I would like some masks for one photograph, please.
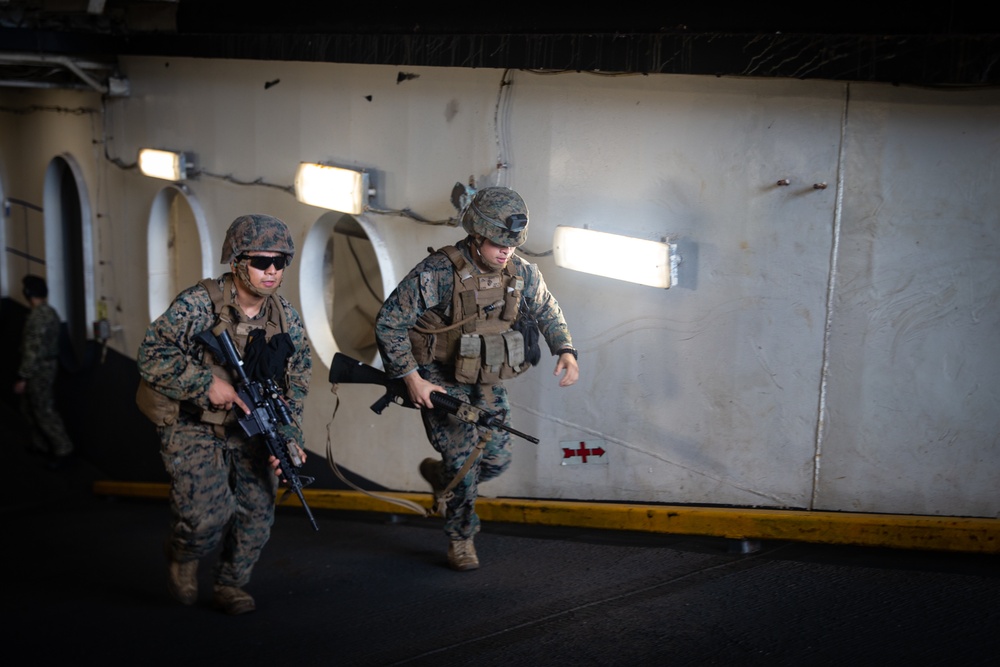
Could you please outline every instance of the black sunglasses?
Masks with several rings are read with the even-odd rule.
[[[258,270],[265,271],[273,264],[276,270],[283,270],[288,262],[287,256],[283,254],[275,256],[257,256],[241,255],[236,259],[241,260],[247,260],[250,266]]]

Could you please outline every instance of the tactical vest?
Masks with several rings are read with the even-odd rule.
[[[266,320],[263,327],[256,321],[245,321],[242,311],[233,297],[234,288],[232,274],[226,274],[221,290],[216,279],[203,279],[200,283],[209,293],[218,321],[224,322],[238,353],[242,358],[251,331],[263,328],[265,332],[265,341],[269,341],[273,335],[285,332],[287,328],[284,310],[276,294],[268,295],[262,306]],[[229,424],[236,421],[237,416],[234,410],[201,410],[200,421],[215,425]],[[235,386],[237,380],[235,374],[217,360],[214,355],[205,350],[204,361],[215,376]],[[287,387],[287,378],[284,383]]]
[[[531,367],[525,360],[524,339],[521,333],[511,329],[518,314],[524,282],[523,278],[512,273],[509,265],[496,272],[478,273],[456,246],[447,246],[438,250],[449,258],[455,269],[450,322],[436,312],[429,310],[421,316],[409,334],[413,354],[417,363],[422,365],[435,361],[454,367],[456,382],[471,384],[494,384],[500,380],[514,377]]]
[[[200,281],[210,296],[217,321],[224,321],[238,352],[242,356],[251,330],[264,328],[266,341],[274,335],[288,331],[283,305],[275,294],[269,295],[262,306],[266,320],[263,327],[257,322],[245,322],[241,310],[233,298],[233,278],[231,274],[226,276],[221,290],[216,280],[211,278]],[[161,393],[141,378],[135,401],[141,412],[157,426],[166,426],[174,423],[181,409],[188,413],[197,415],[202,422],[212,424],[218,434],[224,435],[224,426],[236,420],[234,411],[203,410],[192,402],[180,402]],[[203,359],[214,375],[234,385],[236,378],[226,367],[220,364],[208,350],[203,350]]]

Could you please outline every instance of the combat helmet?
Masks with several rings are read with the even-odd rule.
[[[468,233],[481,235],[498,245],[506,247],[516,247],[521,245],[527,240],[528,210],[523,200],[517,192],[505,187],[486,187],[477,192],[462,217],[462,226]]]
[[[222,248],[221,264],[229,264],[242,254],[253,251],[262,251],[279,252],[285,254],[290,262],[295,252],[294,242],[288,227],[280,219],[264,214],[250,214],[241,216],[235,219],[227,232]]]

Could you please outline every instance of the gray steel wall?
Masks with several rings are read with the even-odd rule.
[[[558,389],[550,360],[511,384],[514,426],[543,439],[538,446],[515,440],[512,470],[483,490],[496,495],[976,516],[998,515],[997,311],[999,94],[993,90],[937,90],[814,81],[684,76],[513,75],[510,86],[501,86],[502,70],[414,68],[406,81],[390,66],[134,58],[123,61],[133,95],[101,105],[94,95],[61,92],[0,93],[4,108],[80,105],[101,110],[90,118],[54,112],[0,113],[0,178],[7,196],[40,202],[46,165],[63,152],[74,156],[94,204],[95,300],[107,299],[116,332],[110,346],[132,357],[148,320],[147,233],[151,204],[165,184],[115,166],[93,145],[105,142],[110,156],[131,162],[140,146],[192,150],[209,173],[289,185],[299,161],[324,161],[371,170],[381,210],[410,209],[433,221],[455,215],[447,196],[456,181],[500,182],[522,192],[531,210],[530,251],[548,251],[557,224],[676,242],[681,259],[678,285],[662,291],[564,270],[545,255],[536,259],[565,310],[581,354],[582,380],[570,389]],[[338,463],[390,489],[423,490],[416,463],[429,453],[416,412],[393,407],[380,417],[367,410],[379,391],[368,387],[342,387],[336,421],[326,375],[332,351],[317,340],[306,430],[313,455],[325,455],[328,423]],[[187,183],[187,195],[203,213],[213,247],[189,249],[215,260],[228,222],[251,209],[285,218],[304,246],[323,211],[299,203],[282,190],[203,176]],[[427,251],[462,236],[455,227],[421,225],[400,214],[370,212],[360,217],[382,255],[382,275],[400,277]],[[304,274],[301,261],[289,269],[283,292],[305,313],[325,307],[327,290]],[[564,448],[584,441],[607,452],[585,463],[564,457]],[[4,228],[8,247],[27,244],[23,225],[9,217]],[[9,285],[18,285],[20,268],[8,252],[3,266]]]

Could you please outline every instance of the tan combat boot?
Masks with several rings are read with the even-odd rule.
[[[168,565],[168,593],[181,604],[188,605],[194,604],[197,598],[197,575],[198,561],[194,560],[183,563],[170,559]]]
[[[226,613],[230,615],[237,615],[255,611],[255,603],[253,598],[246,592],[238,587],[215,584],[213,588],[213,598],[214,604]]]
[[[451,568],[460,571],[465,571],[479,568],[479,561],[474,547],[472,537],[464,540],[451,540],[448,552],[448,563]]]

